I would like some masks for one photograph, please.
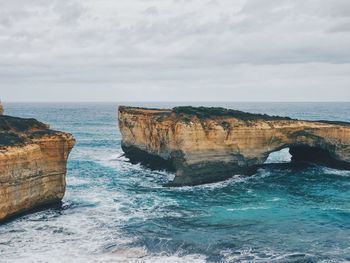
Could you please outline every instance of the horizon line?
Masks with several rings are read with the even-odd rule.
[[[306,101],[308,100],[302,101],[282,101],[284,100],[278,101],[256,101],[252,100],[252,101],[247,100],[233,101],[226,101],[222,100],[214,101],[205,101],[207,100],[199,101],[190,101],[192,100],[184,101],[175,101],[159,100],[131,101],[78,101],[10,101],[0,100],[0,103],[350,103],[350,99],[349,101],[335,101],[337,100],[329,101],[326,100],[322,101]]]

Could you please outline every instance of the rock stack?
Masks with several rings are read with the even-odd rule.
[[[49,126],[34,119],[26,119],[0,115],[0,220],[6,219],[12,216],[42,205],[52,204],[61,200],[64,196],[66,183],[65,179],[67,158],[75,142],[74,138],[70,134],[49,129]]]
[[[283,117],[254,114],[221,108],[187,107],[179,107],[172,109],[154,109],[127,107],[119,107],[119,126],[122,136],[122,147],[126,156],[130,158],[131,162],[140,162],[155,168],[175,171],[176,175],[172,185],[176,186],[201,184],[222,180],[237,174],[250,174],[255,172],[257,168],[265,162],[270,153],[289,147],[293,160],[319,162],[338,167],[350,168],[350,124],[339,122],[297,120]]]

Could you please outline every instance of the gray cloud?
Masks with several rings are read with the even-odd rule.
[[[123,0],[119,1],[65,0],[0,0],[0,95],[3,100],[95,100],[202,100],[320,100],[349,100],[350,66],[350,2],[346,0],[216,0],[210,1],[194,0],[190,1],[178,0]]]
[[[158,11],[157,7],[153,6],[149,7],[143,12],[143,13],[147,15],[156,16],[158,16]]]

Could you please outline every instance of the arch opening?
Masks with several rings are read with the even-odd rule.
[[[271,164],[286,163],[290,163],[292,160],[292,154],[291,156],[290,151],[289,147],[274,151],[269,154],[264,164]]]
[[[334,168],[350,170],[350,164],[346,162],[340,161],[333,157],[331,153],[327,150],[319,147],[315,147],[306,145],[291,145],[276,151],[270,153],[264,164],[284,164],[289,163],[308,162],[326,166]]]

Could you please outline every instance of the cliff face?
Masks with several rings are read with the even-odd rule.
[[[346,168],[350,168],[350,124],[346,123],[301,121],[292,119],[247,113],[219,108],[203,108],[179,107],[172,110],[165,110],[123,107],[119,107],[119,125],[122,136],[122,147],[126,155],[133,162],[141,162],[155,168],[164,168],[176,171],[176,176],[172,184],[174,186],[199,184],[217,181],[227,178],[237,173],[249,174],[255,172],[257,167],[264,163],[270,153],[289,147],[294,160],[304,160],[320,162]]]
[[[41,205],[48,204],[60,201],[63,197],[65,192],[65,185],[66,163],[69,154],[75,142],[74,138],[69,134],[61,132],[50,130],[48,126],[33,119],[24,119],[1,115],[0,118],[0,221],[11,216]]]

